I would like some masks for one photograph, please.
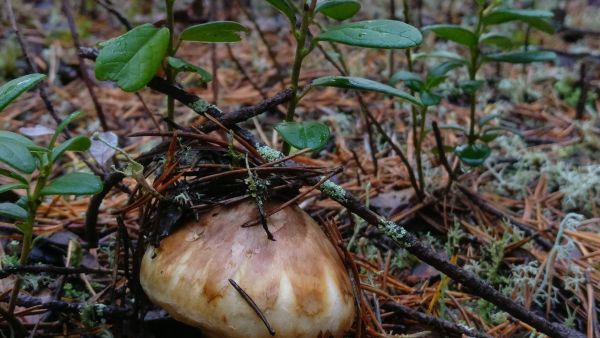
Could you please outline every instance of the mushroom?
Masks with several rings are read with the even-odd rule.
[[[271,337],[269,330],[259,317],[261,312],[275,332],[275,337],[341,337],[351,327],[355,314],[354,298],[350,281],[345,268],[335,249],[314,220],[298,206],[288,206],[268,218],[268,226],[276,241],[269,240],[261,226],[241,227],[258,219],[258,209],[253,200],[245,200],[231,206],[217,207],[201,215],[197,221],[190,221],[162,241],[159,247],[148,247],[142,260],[140,276],[141,285],[151,301],[162,307],[175,319],[198,328],[208,337]],[[230,278],[247,293],[260,311],[255,311],[230,282]],[[270,201],[265,203],[265,210],[270,210],[282,204]]]

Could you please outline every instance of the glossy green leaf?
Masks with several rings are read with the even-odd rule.
[[[0,87],[0,113],[11,102],[21,95],[23,93],[34,87],[46,77],[45,74],[33,73],[12,80],[6,83]]]
[[[27,179],[24,177],[12,171],[2,168],[0,168],[0,175],[3,176],[11,178],[16,180],[23,184],[27,185],[28,183]]]
[[[296,13],[294,6],[289,2],[291,0],[266,0],[266,1],[285,15],[290,21],[293,27],[297,26],[296,25],[296,17],[295,13]]]
[[[13,184],[8,184],[0,185],[0,193],[2,193],[13,190],[22,189],[27,189],[28,187],[28,185],[21,183],[11,183]]]
[[[438,105],[441,101],[442,97],[441,96],[429,91],[425,91],[421,93],[420,98],[422,103],[426,106],[433,106]]]
[[[180,38],[185,41],[206,42],[204,43],[235,42],[241,41],[241,34],[249,31],[245,26],[233,21],[216,21],[190,26],[181,33]]]
[[[489,123],[495,119],[500,118],[502,115],[499,113],[495,113],[493,114],[488,114],[479,119],[478,124],[480,126],[484,126]]]
[[[430,89],[435,87],[442,83],[446,78],[447,73],[456,68],[463,67],[464,63],[454,60],[449,60],[440,63],[429,70],[427,75],[426,82],[426,88]]]
[[[89,149],[91,142],[89,138],[84,136],[77,136],[67,140],[56,147],[52,150],[51,161],[53,162],[57,160],[64,152],[69,151],[85,151]]]
[[[298,149],[306,149],[304,148],[318,149],[324,146],[328,142],[330,135],[329,129],[325,124],[315,121],[304,121],[302,122],[283,122],[274,126],[275,129],[288,144]]]
[[[336,20],[345,20],[352,17],[359,11],[361,7],[360,2],[353,0],[318,0],[315,8],[315,12],[318,13],[320,12],[329,17]]]
[[[491,54],[485,56],[485,61],[489,62],[491,61],[500,62],[504,62],[516,64],[523,64],[537,62],[544,62],[553,61],[556,59],[556,55],[554,52],[546,51],[522,51],[518,52],[511,52]]]
[[[393,86],[397,84],[398,82],[403,81],[406,86],[412,90],[419,92],[424,89],[424,83],[418,74],[412,72],[404,71],[399,71],[391,76],[389,83]]]
[[[391,86],[367,79],[358,77],[332,76],[326,76],[314,80],[311,84],[313,86],[321,86],[343,88],[357,90],[370,91],[382,93],[400,98],[401,99],[409,102],[417,106],[423,106],[419,100],[413,96],[405,92]]]
[[[8,140],[3,140],[3,142],[0,142],[0,162],[4,163],[13,168],[27,174],[31,174],[35,170],[36,166],[35,159],[26,147],[21,144],[20,143]]]
[[[97,79],[102,80],[108,80],[116,82],[120,88],[128,92],[133,92],[143,88],[155,75],[160,66],[168,48],[169,36],[169,30],[166,28],[157,28],[150,24],[145,24],[135,28],[120,36],[105,42],[100,50],[98,57],[96,61],[95,72]]]
[[[22,220],[26,219],[28,215],[27,211],[18,205],[17,204],[5,202],[6,203],[0,203],[0,216],[1,216],[17,220]]]
[[[485,130],[480,134],[478,138],[484,143],[488,143],[494,140],[502,134],[505,130],[501,128],[495,127],[493,128],[489,128]]]
[[[204,69],[179,58],[173,57],[167,57],[167,61],[170,66],[178,72],[190,72],[197,73],[200,77],[203,83],[207,83],[213,79],[212,75]]]
[[[459,83],[459,87],[467,94],[471,95],[475,93],[478,90],[482,88],[485,83],[483,80],[466,80]]]
[[[493,33],[487,33],[482,35],[479,41],[481,45],[490,45],[495,46],[501,49],[509,49],[513,47],[513,43],[512,39],[508,36],[491,32]]]
[[[95,194],[101,191],[103,187],[102,181],[96,176],[92,174],[79,172],[73,172],[59,177],[52,181],[45,187],[41,190],[41,195],[90,195]]]
[[[412,26],[400,21],[394,20],[385,20],[372,20],[348,23],[333,27],[319,34],[315,39],[321,41],[327,41],[336,42],[348,45],[372,48],[395,49],[399,49],[415,47],[421,44],[422,40],[422,36],[419,30]]]
[[[524,22],[544,32],[551,34],[554,32],[554,27],[550,21],[553,16],[552,12],[544,10],[520,9],[496,9],[483,18],[482,22],[487,25],[491,25],[500,24],[512,21],[519,21]]]
[[[478,144],[466,144],[455,147],[454,152],[460,159],[463,163],[469,166],[474,167],[482,165],[491,153],[491,149],[485,144],[476,143]]]
[[[430,31],[434,32],[438,36],[457,43],[470,47],[477,45],[477,37],[474,33],[467,29],[463,27],[457,25],[443,24],[435,25],[426,26],[421,29],[424,31]]]
[[[428,52],[414,53],[412,56],[412,60],[416,60],[424,58],[439,58],[457,61],[466,65],[470,62],[468,60],[458,54],[452,52],[444,51],[434,51],[432,52]]]
[[[2,130],[0,133],[0,143],[7,142],[14,142],[20,144],[25,147],[31,150],[36,150],[41,151],[45,150],[45,148],[37,145],[30,139],[22,135],[13,132]]]

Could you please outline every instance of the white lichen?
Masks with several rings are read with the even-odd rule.
[[[339,202],[344,202],[346,199],[346,193],[345,189],[329,180],[326,180],[321,186],[321,191],[329,197]]]
[[[284,157],[284,155],[279,151],[269,147],[258,144],[255,145],[257,151],[261,156],[262,157],[269,162],[273,162],[278,160]]]

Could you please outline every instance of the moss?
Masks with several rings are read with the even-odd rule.
[[[217,107],[202,99],[199,99],[187,105],[197,113],[201,114],[212,108],[212,109],[216,109],[220,111]]]
[[[346,193],[345,189],[329,180],[326,180],[321,186],[321,191],[327,195],[329,197],[337,201],[342,202],[346,201]]]

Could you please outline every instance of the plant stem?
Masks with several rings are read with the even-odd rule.
[[[420,120],[419,133],[418,137],[414,136],[417,141],[415,145],[415,152],[419,183],[421,191],[424,191],[425,187],[424,176],[422,162],[422,146],[424,139],[426,135],[426,121],[427,107],[423,107],[420,112]],[[415,126],[416,124],[416,115],[415,118]]]
[[[305,47],[308,30],[309,25],[312,19],[312,15],[316,4],[316,0],[312,0],[310,5],[305,4],[302,16],[302,21],[299,30],[294,32],[294,35],[297,42],[294,62],[291,77],[291,82],[292,96],[289,102],[285,121],[290,122],[294,121],[295,109],[299,100],[297,91],[301,68],[303,60],[310,51],[310,50]],[[284,143],[282,151],[284,155],[288,155],[291,148],[288,143]]]
[[[477,91],[475,88],[471,94],[470,101],[470,127],[469,131],[468,140],[469,145],[474,144],[477,138],[475,131],[476,117],[477,95]],[[479,68],[479,46],[477,45],[470,48],[470,52],[471,58],[469,66],[469,79],[474,82],[476,79],[477,72]],[[478,12],[477,26],[474,33],[478,42],[483,29],[482,17],[486,6],[480,5]]]
[[[174,38],[174,19],[173,10],[174,0],[165,0],[166,10],[167,14],[166,15],[167,27],[169,30],[169,38],[168,47],[167,51],[169,56],[173,56],[174,54],[173,42]],[[171,96],[167,96],[167,118],[172,121],[174,120],[174,100]],[[174,74],[173,70],[167,62],[166,67],[166,74],[167,80],[170,84],[174,84]],[[171,129],[171,126],[168,127]]]
[[[31,194],[28,194],[28,215],[27,219],[23,225],[23,239],[19,261],[19,265],[27,265],[28,257],[32,244],[33,225],[35,224],[35,218],[40,202],[39,202],[41,190],[46,184],[52,164],[51,162],[41,168],[39,177],[36,183],[34,190]],[[12,289],[9,302],[8,312],[11,316],[14,312],[19,292],[22,285],[23,278],[18,274]]]

